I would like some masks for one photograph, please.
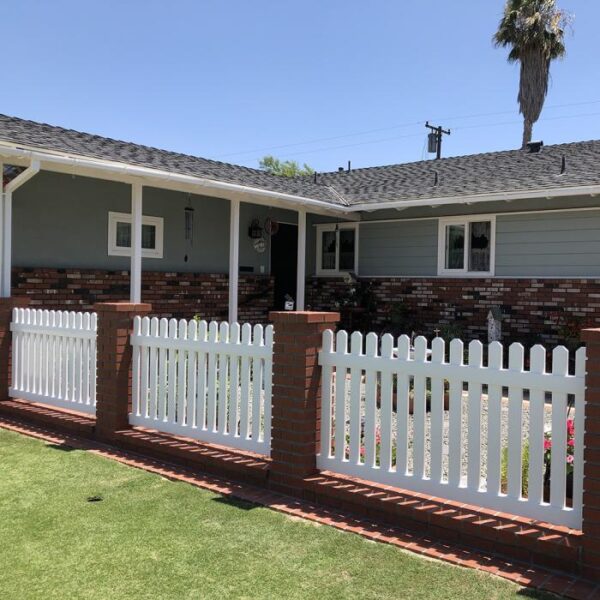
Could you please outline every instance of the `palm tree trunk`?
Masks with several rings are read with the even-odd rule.
[[[522,149],[527,149],[527,144],[531,141],[532,137],[533,122],[527,119],[524,119]]]

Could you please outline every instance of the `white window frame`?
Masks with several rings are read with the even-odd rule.
[[[495,273],[496,228],[496,215],[483,214],[481,215],[475,215],[451,217],[440,218],[438,221],[438,265],[437,272],[438,276],[453,277],[493,277]],[[468,267],[469,263],[469,252],[470,248],[468,232],[469,228],[468,225],[473,222],[485,222],[490,221],[490,270],[486,272],[480,271],[469,271]],[[445,269],[446,240],[446,227],[449,225],[463,225],[465,228],[465,237],[463,269]]]
[[[109,212],[108,219],[108,256],[122,256],[131,257],[131,247],[127,247],[117,246],[116,242],[117,234],[117,223],[132,223],[132,216],[128,213]],[[151,225],[155,227],[155,249],[142,249],[142,258],[154,258],[163,259],[164,219],[159,217],[142,216],[142,225]]]
[[[337,224],[320,224],[316,226],[317,240],[316,272],[317,276],[342,276],[351,272],[358,275],[359,243],[359,229],[358,224],[354,223],[342,224]],[[340,237],[339,232],[342,230],[353,230],[355,234],[355,245],[354,268],[351,270],[339,270],[339,260],[340,254],[339,250],[340,242]],[[327,231],[336,231],[336,267],[333,269],[322,269],[322,234]]]

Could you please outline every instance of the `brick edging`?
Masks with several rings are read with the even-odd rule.
[[[157,474],[174,481],[181,481],[212,492],[269,508],[281,513],[334,527],[377,542],[389,544],[401,549],[462,567],[475,569],[509,580],[522,586],[563,595],[574,600],[593,600],[600,592],[600,586],[578,578],[562,575],[549,570],[506,561],[494,556],[472,551],[462,547],[438,542],[428,537],[378,523],[368,519],[357,519],[347,512],[328,510],[310,503],[252,486],[235,482],[148,458],[104,444],[69,435],[61,435],[41,427],[35,427],[16,420],[0,416],[0,428],[12,431],[45,441],[87,451],[145,471]]]

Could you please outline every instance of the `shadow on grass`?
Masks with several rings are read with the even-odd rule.
[[[61,444],[46,444],[46,447],[51,449],[60,451],[65,452],[69,452],[76,451],[77,449],[67,445]]]
[[[523,588],[517,592],[517,595],[538,600],[549,600],[559,598],[556,595],[529,588]]]
[[[260,507],[258,505],[231,497],[218,496],[212,499],[212,501],[223,504],[242,510],[248,511]]]

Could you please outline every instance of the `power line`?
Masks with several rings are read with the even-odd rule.
[[[280,158],[292,158],[299,155],[322,152],[327,151],[380,143],[402,139],[421,137],[423,133],[404,135],[348,144],[301,151],[281,156]],[[484,128],[500,126],[521,124],[523,121],[503,121],[505,122],[488,123],[459,127],[455,127],[454,130],[459,130]],[[557,120],[576,118],[580,118],[600,115],[600,112],[553,117],[547,117],[539,120],[538,122],[552,121]]]
[[[346,138],[399,129],[422,125],[423,121],[414,121],[401,124],[357,132],[322,138],[316,138],[300,142],[264,147],[252,150],[223,154],[215,156],[216,159],[250,154],[299,146],[308,145],[319,142],[333,141]],[[514,110],[509,111],[503,111],[473,114],[450,117],[443,117],[436,120],[442,121],[452,121],[503,115],[504,114],[514,114]],[[582,102],[552,105],[546,107],[546,109],[562,108],[587,105],[596,104],[600,104],[600,100]]]

